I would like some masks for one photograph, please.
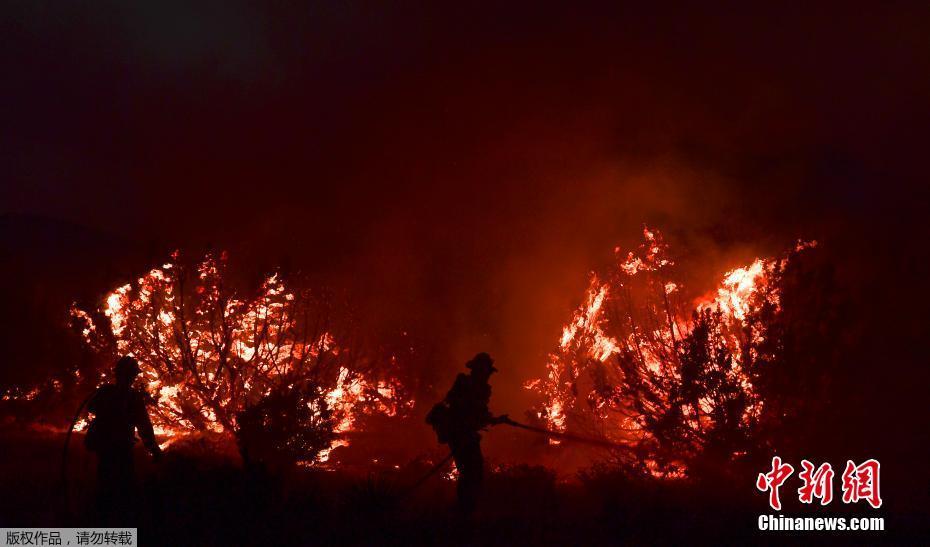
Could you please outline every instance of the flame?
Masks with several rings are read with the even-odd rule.
[[[713,308],[719,309],[725,314],[741,321],[745,320],[750,307],[750,298],[756,292],[758,279],[775,267],[774,261],[767,261],[757,258],[747,267],[737,268],[726,273],[716,293],[716,297],[710,302],[703,302],[698,305],[698,309]]]
[[[779,293],[767,285],[773,274],[783,271],[788,257],[773,259],[757,258],[747,265],[724,272],[718,287],[708,295],[694,300],[690,309],[682,305],[683,283],[669,279],[675,262],[668,256],[668,247],[657,230],[644,227],[642,244],[635,250],[624,253],[620,247],[614,248],[617,259],[615,269],[603,277],[593,273],[584,299],[563,328],[556,349],[548,356],[543,377],[526,382],[523,386],[543,396],[536,415],[551,429],[562,432],[583,420],[588,431],[593,428],[612,441],[631,446],[650,446],[647,414],[661,412],[661,406],[669,404],[670,387],[682,383],[681,360],[685,350],[679,347],[680,342],[693,333],[700,314],[714,319],[712,336],[725,342],[724,346],[712,346],[711,352],[732,360],[734,366],[725,373],[727,381],[737,386],[748,402],[741,422],[747,428],[761,412],[762,404],[744,366],[745,360],[737,333],[747,330],[753,342],[761,342],[762,334],[749,323],[749,317],[763,300],[779,311]],[[705,396],[681,405],[680,410],[685,422],[696,434],[712,424],[710,417],[724,401]],[[655,458],[647,457],[641,462],[648,473],[665,478],[681,478],[686,473],[681,462],[667,462],[661,466]],[[817,242],[797,242],[795,252],[815,246]],[[642,396],[643,392],[663,395],[654,400]],[[637,305],[637,295],[647,303]],[[692,311],[697,314],[689,321]]]
[[[333,422],[336,439],[310,463],[315,465],[329,460],[334,449],[350,444],[347,435],[357,428],[360,415],[375,413],[393,415],[414,403],[403,399],[398,382],[391,377],[374,377],[373,362],[338,342],[336,334],[325,327],[314,331],[307,317],[314,312],[313,301],[305,294],[288,290],[277,274],[266,277],[256,297],[247,300],[234,297],[224,287],[225,253],[219,260],[209,256],[197,265],[194,290],[188,288],[190,281],[177,263],[168,263],[141,276],[135,284],[123,284],[105,296],[101,310],[108,324],[98,324],[90,313],[73,306],[72,315],[88,345],[101,351],[106,345],[105,333],[115,339],[117,353],[133,355],[140,362],[140,379],[154,401],[152,408],[153,427],[166,446],[181,436],[198,431],[228,434],[236,427],[236,413],[282,386],[293,387],[299,382],[312,381],[325,388],[322,399]],[[306,404],[319,417],[323,411],[318,401],[310,400]],[[321,315],[316,322],[324,326],[328,318]],[[369,369],[359,369],[359,363],[369,363]]]

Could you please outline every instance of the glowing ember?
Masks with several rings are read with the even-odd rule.
[[[140,379],[153,400],[152,415],[157,435],[168,437],[166,444],[180,435],[195,432],[230,433],[236,429],[238,414],[279,389],[311,385],[323,387],[322,397],[308,399],[305,404],[317,414],[325,408],[334,425],[335,439],[311,463],[327,462],[333,449],[350,443],[346,435],[356,428],[359,415],[374,413],[392,415],[414,403],[401,397],[399,384],[387,374],[394,360],[340,345],[339,338],[347,338],[352,332],[334,330],[342,327],[327,301],[307,291],[289,291],[277,274],[267,277],[255,297],[241,300],[227,288],[224,277],[225,255],[217,259],[207,255],[191,276],[173,254],[174,262],[153,269],[133,283],[118,287],[103,299],[102,319],[96,319],[93,313],[74,307],[71,312],[87,343],[93,348],[108,355],[131,354],[139,360],[142,370]]]
[[[457,468],[454,462],[453,462],[450,469],[448,471],[441,473],[441,478],[448,481],[456,481],[460,478],[460,473]]]

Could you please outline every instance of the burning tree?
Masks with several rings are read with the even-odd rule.
[[[402,401],[399,384],[391,374],[395,357],[366,349],[352,324],[328,298],[310,290],[288,290],[278,273],[267,277],[253,298],[243,298],[227,284],[225,253],[188,266],[174,253],[171,261],[110,292],[99,310],[72,309],[72,318],[89,346],[107,358],[123,354],[135,355],[142,368],[141,378],[153,401],[152,412],[156,433],[170,437],[193,432],[240,433],[240,442],[257,441],[263,432],[274,437],[270,442],[294,453],[296,460],[325,462],[333,448],[349,443],[344,435],[352,430],[359,415],[374,412],[393,414],[413,401]]]
[[[673,259],[659,232],[644,228],[644,241],[636,250],[623,254],[618,247],[616,266],[604,276],[593,275],[584,301],[564,328],[558,347],[549,356],[546,376],[526,385],[544,396],[537,415],[560,432],[569,429],[599,435],[632,448],[631,452],[619,455],[625,464],[656,476],[677,477],[699,472],[747,453],[755,439],[753,434],[765,414],[766,400],[758,387],[782,357],[783,345],[780,296],[786,267],[794,255],[815,244],[800,244],[788,255],[774,259],[756,259],[751,265],[728,272],[716,292],[696,299],[685,299]]]

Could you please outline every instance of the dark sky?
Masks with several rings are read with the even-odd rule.
[[[224,3],[14,2],[2,7],[0,172],[3,243],[10,248],[6,283],[30,286],[11,317],[42,304],[54,311],[74,297],[111,287],[178,248],[194,254],[206,248],[228,248],[244,270],[256,273],[286,264],[326,283],[348,288],[377,321],[410,329],[437,348],[442,382],[473,352],[487,348],[516,373],[501,374],[501,390],[514,393],[550,348],[586,281],[586,272],[609,259],[614,245],[634,242],[644,221],[661,228],[709,276],[759,253],[774,253],[802,236],[833,242],[856,271],[873,256],[896,257],[926,230],[911,231],[926,198],[925,131],[930,112],[930,32],[927,6],[915,3],[834,9],[798,6],[761,13],[729,8],[706,12],[615,6],[609,9],[554,7],[535,2],[462,6],[313,3]]]

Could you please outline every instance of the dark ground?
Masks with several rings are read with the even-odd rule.
[[[404,493],[429,466],[423,462],[365,473],[300,470],[268,472],[247,472],[234,457],[195,446],[169,449],[161,463],[153,464],[141,450],[135,455],[141,492],[134,525],[140,529],[141,545],[381,545],[500,545],[811,544],[922,544],[920,536],[914,535],[923,516],[898,509],[870,512],[857,505],[851,516],[886,516],[886,531],[846,533],[832,538],[829,534],[780,532],[763,534],[755,529],[758,514],[767,513],[764,499],[742,484],[716,485],[712,489],[700,484],[643,482],[601,473],[588,480],[558,480],[543,467],[523,466],[500,468],[489,474],[481,509],[473,521],[463,521],[453,509],[454,483],[436,476],[411,493]],[[72,438],[66,503],[60,477],[62,435],[6,426],[0,439],[0,466],[5,470],[0,481],[0,526],[96,526],[93,504],[93,458],[82,447],[80,434]],[[785,515],[817,516],[816,510],[791,511],[788,502]],[[827,517],[844,514],[841,508],[833,507]],[[783,499],[794,497],[783,489]]]

